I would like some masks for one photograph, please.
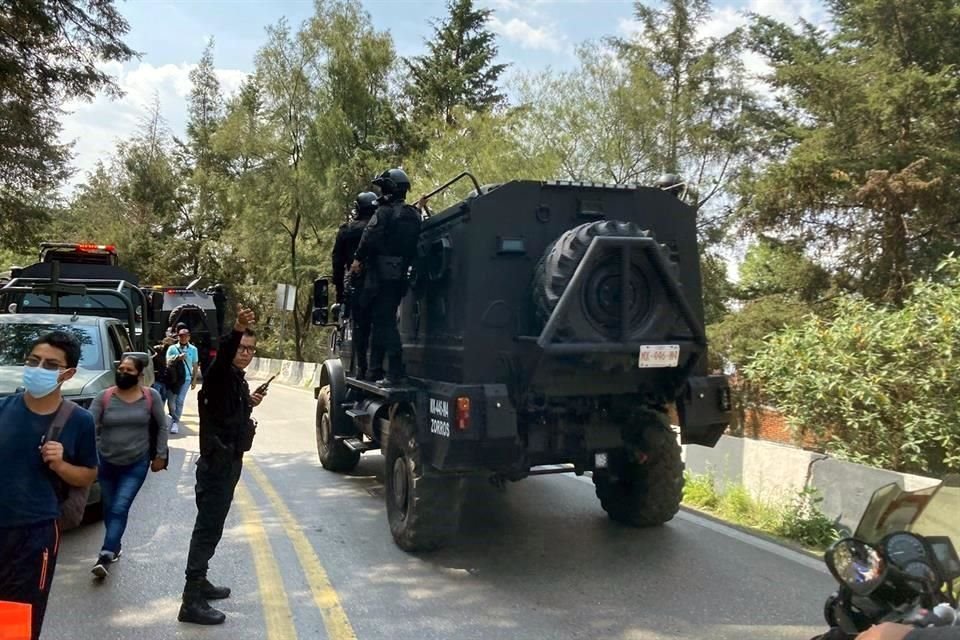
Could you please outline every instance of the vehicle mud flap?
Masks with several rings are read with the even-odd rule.
[[[677,409],[681,430],[681,443],[714,447],[730,422],[732,411],[731,393],[727,377],[722,375],[690,377],[677,400]]]

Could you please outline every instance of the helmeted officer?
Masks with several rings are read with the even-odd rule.
[[[676,174],[666,173],[660,176],[655,183],[655,187],[670,193],[679,199],[683,199],[687,191],[687,183],[682,177]]]
[[[355,200],[350,222],[345,223],[339,227],[332,253],[333,278],[336,291],[336,302],[342,305],[351,321],[353,328],[353,362],[351,368],[358,377],[365,378],[367,369],[367,357],[371,328],[370,301],[362,298],[364,274],[349,271],[364,230],[378,206],[378,195],[372,192],[363,192],[358,194]]]
[[[396,314],[406,290],[408,271],[416,255],[421,223],[421,212],[404,201],[411,183],[403,170],[395,168],[384,172],[371,182],[381,190],[380,205],[364,230],[352,268],[354,272],[362,270],[365,274],[364,295],[371,298],[372,337],[370,366],[368,378],[384,386],[393,386],[401,383],[404,374],[402,354],[402,344],[397,325]],[[387,359],[387,372],[382,378],[384,355]]]

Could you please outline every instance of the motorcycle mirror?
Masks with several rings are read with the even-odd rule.
[[[856,595],[867,596],[883,583],[886,576],[887,567],[883,558],[873,546],[852,538],[844,538],[833,544],[827,551],[825,555],[825,561],[830,571],[838,582]]]

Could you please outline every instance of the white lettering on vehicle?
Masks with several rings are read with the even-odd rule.
[[[431,433],[437,435],[448,438],[450,437],[449,408],[449,401],[431,398],[430,401],[430,416],[431,414],[430,427]]]

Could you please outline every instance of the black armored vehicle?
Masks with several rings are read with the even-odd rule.
[[[483,187],[466,172],[423,198],[422,202],[466,176],[476,189],[465,199],[432,216],[425,210],[417,258],[399,315],[408,379],[402,387],[383,387],[350,377],[350,330],[341,320],[331,357],[323,363],[317,389],[316,434],[320,462],[328,471],[351,471],[363,451],[382,449],[386,461],[385,490],[389,526],[397,546],[410,551],[436,548],[456,536],[467,476],[487,476],[496,484],[545,473],[591,473],[601,505],[613,520],[634,526],[655,526],[670,520],[678,510],[684,484],[680,442],[714,446],[730,420],[730,393],[725,376],[708,374],[695,210],[672,192],[661,188],[521,180]],[[337,323],[339,307],[328,308],[327,280],[317,280],[314,289],[314,325]],[[680,437],[670,428],[669,406],[676,406]]]

